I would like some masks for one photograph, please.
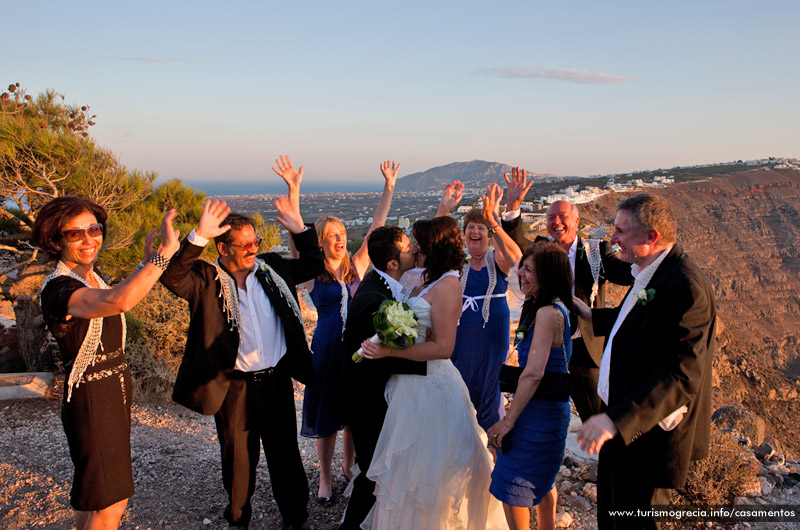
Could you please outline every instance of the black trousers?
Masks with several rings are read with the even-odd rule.
[[[232,525],[248,525],[252,515],[251,500],[256,485],[256,469],[260,456],[260,443],[263,447],[268,466],[273,493],[285,524],[301,525],[307,518],[308,484],[298,446],[295,406],[291,379],[287,376],[274,374],[260,380],[233,378],[221,409],[214,415],[221,451],[223,484],[229,499],[224,518]]]
[[[360,525],[366,517],[375,502],[374,491],[376,484],[366,476],[370,464],[379,438],[386,412],[386,408],[377,411],[373,410],[373,414],[366,414],[362,411],[354,417],[350,427],[355,450],[356,459],[358,463],[360,471],[354,482],[353,490],[346,510],[344,520],[338,530],[353,530],[360,529]]]
[[[663,526],[651,516],[647,516],[647,512],[653,506],[665,506],[670,504],[672,490],[667,488],[656,488],[645,474],[641,473],[641,466],[637,465],[636,458],[626,454],[624,442],[617,436],[604,444],[599,455],[597,501],[598,530],[628,530],[659,529]],[[651,458],[659,458],[658,454]],[[632,512],[626,514],[620,511]]]

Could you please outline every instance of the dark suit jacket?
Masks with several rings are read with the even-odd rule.
[[[199,258],[204,248],[191,244],[185,238],[160,281],[173,293],[189,302],[190,321],[185,353],[180,366],[173,393],[174,400],[192,410],[207,415],[215,414],[220,408],[227,393],[239,346],[239,332],[228,322],[223,310],[220,281],[216,279],[217,271],[213,265]],[[276,368],[281,372],[307,384],[314,378],[310,351],[303,328],[289,305],[273,282],[268,282],[262,273],[256,275],[284,327],[287,349]],[[299,259],[285,259],[275,253],[266,253],[259,256],[283,278],[297,299],[295,285],[314,278],[324,271],[323,257],[314,228],[292,236],[300,255]]]
[[[605,285],[607,281],[620,285],[632,285],[631,265],[618,259],[607,241],[600,242],[601,268],[598,280],[598,292],[592,307],[599,308],[605,308]],[[591,325],[582,319],[575,319],[580,328],[585,351],[580,347],[580,341],[576,342],[571,363],[578,363],[585,366],[599,367],[603,349],[603,338],[595,335]],[[582,247],[583,239],[578,237],[574,284],[576,296],[589,305],[594,281],[587,256]],[[511,221],[503,221],[502,227],[522,249],[531,244],[524,236],[521,218],[518,217]],[[538,235],[535,241],[548,240],[548,238]]]
[[[612,343],[609,387],[610,395],[606,412],[614,422],[625,445],[615,454],[609,455],[616,465],[634,466],[646,482],[657,488],[681,488],[684,484],[690,460],[704,458],[708,453],[710,424],[712,359],[715,341],[715,304],[713,291],[704,273],[682,250],[679,245],[675,245],[656,271],[647,287],[655,290],[654,298],[644,306],[637,302],[616,333]],[[596,334],[607,335],[615,323],[620,307],[611,309],[594,309],[592,314]],[[685,404],[689,410],[675,429],[667,432],[657,424]]]
[[[362,418],[374,417],[382,423],[387,407],[383,394],[388,379],[393,374],[426,374],[427,363],[423,361],[414,361],[389,357],[381,359],[365,359],[358,363],[352,362],[352,354],[356,352],[363,341],[375,334],[375,330],[372,320],[380,305],[385,299],[393,299],[392,293],[378,274],[371,270],[364,278],[356,292],[348,312],[344,337],[344,382],[345,424],[350,423],[355,417]]]

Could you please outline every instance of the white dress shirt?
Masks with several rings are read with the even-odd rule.
[[[286,353],[286,341],[283,326],[270,301],[256,277],[254,265],[252,272],[248,274],[245,282],[246,290],[237,286],[237,291],[240,315],[239,332],[240,342],[234,369],[245,372],[256,371],[274,367]],[[193,230],[187,238],[189,243],[199,246],[204,246],[208,243],[207,239],[200,236]]]

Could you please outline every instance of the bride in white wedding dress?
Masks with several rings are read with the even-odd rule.
[[[393,350],[380,344],[363,343],[364,357],[373,359],[390,356],[427,361],[427,375],[393,375],[387,384],[385,392],[388,411],[367,476],[376,482],[376,504],[362,525],[363,529],[382,530],[457,529],[474,530],[508,529],[501,503],[488,493],[493,465],[485,432],[479,427],[466,385],[449,358],[454,347],[457,324],[461,313],[461,291],[458,274],[464,258],[460,233],[456,222],[451,217],[438,217],[431,220],[417,221],[412,231],[418,245],[417,264],[425,267],[424,284],[408,302],[418,318],[419,343],[405,350]],[[430,330],[429,340],[425,340],[426,330]]]

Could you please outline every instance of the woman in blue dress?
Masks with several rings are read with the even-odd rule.
[[[463,217],[463,233],[469,257],[461,270],[462,313],[458,326],[455,345],[451,360],[460,373],[469,391],[470,399],[476,410],[478,423],[485,430],[500,420],[501,396],[498,384],[500,367],[505,362],[509,347],[510,312],[506,297],[509,272],[521,254],[519,247],[502,229],[493,215],[502,195],[502,190],[495,184],[489,187],[488,194],[484,195],[483,210],[473,209]],[[497,252],[488,246],[492,237],[497,243]],[[446,197],[455,183],[447,187],[442,203],[446,203]]]
[[[489,440],[494,446],[507,448],[498,456],[489,492],[502,501],[509,527],[513,530],[530,528],[530,507],[537,506],[537,529],[554,529],[557,496],[555,478],[563,458],[570,417],[569,401],[539,399],[534,394],[545,372],[565,373],[571,356],[571,338],[568,314],[573,308],[571,293],[571,270],[567,254],[553,243],[541,242],[530,246],[523,254],[518,273],[522,291],[529,297],[523,306],[517,344],[519,364],[524,369],[519,379],[517,390],[507,415],[488,430]]]
[[[351,258],[347,250],[347,235],[342,221],[332,216],[324,216],[314,224],[325,259],[325,273],[305,285],[317,310],[318,318],[311,345],[315,374],[314,384],[305,387],[301,433],[303,437],[316,438],[316,442],[320,473],[317,502],[327,505],[333,504],[331,468],[337,433],[342,427],[341,406],[338,400],[337,378],[344,354],[341,345],[347,313],[353,295],[370,263],[366,243],[369,233],[375,228],[384,224],[391,204],[399,163],[387,161],[380,165],[385,184],[369,230],[364,238],[364,242]],[[345,427],[342,434],[343,454],[342,473],[349,481],[354,460],[354,449],[349,429]]]

